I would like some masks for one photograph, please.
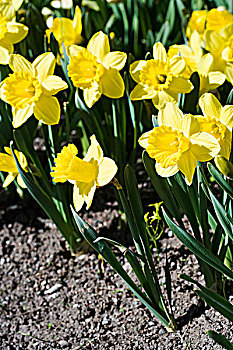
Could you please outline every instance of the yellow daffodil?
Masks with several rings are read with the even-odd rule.
[[[200,96],[206,92],[216,89],[224,83],[226,79],[226,75],[223,73],[219,71],[212,71],[213,64],[214,60],[213,56],[209,53],[201,57],[200,61],[197,68],[197,72],[199,73],[200,81],[200,92],[199,94]]]
[[[119,72],[124,66],[126,62],[127,56],[125,53],[118,51],[110,52],[109,40],[107,35],[100,31],[92,36],[88,44],[86,49],[76,45],[71,45],[68,50],[70,58],[70,62],[68,66],[68,75],[70,76],[74,86],[83,90],[84,99],[88,107],[91,108],[94,103],[98,101],[102,94],[111,98],[119,98],[123,96],[124,92],[124,82]]]
[[[216,33],[215,31],[211,30],[206,30],[205,34],[206,50],[208,50],[213,57],[213,63],[211,67],[211,71],[219,71],[225,74],[227,78],[227,80],[233,84],[233,22],[222,29],[220,33]]]
[[[233,13],[232,15],[229,11],[228,12],[224,6],[219,6],[218,8],[214,8],[210,10],[207,14],[206,23],[206,29],[209,30],[213,30],[218,33],[225,27],[230,24],[233,23]]]
[[[203,55],[202,44],[202,40],[200,35],[195,30],[191,35],[189,45],[174,45],[169,48],[168,55],[172,57],[179,54],[184,60],[186,65],[186,70],[181,74],[188,79],[192,73],[196,71],[199,73],[200,81],[200,96],[204,93],[215,89],[224,83],[226,75],[218,71],[212,71],[213,61],[213,57],[211,54],[207,54]]]
[[[163,45],[160,42],[153,45],[153,55],[154,59],[137,61],[130,65],[130,73],[132,78],[138,83],[131,93],[129,99],[134,100],[151,99],[156,108],[160,108],[164,102],[178,102],[178,93],[189,93],[193,88],[192,83],[186,78],[181,76],[182,73],[186,68],[184,59],[177,55],[169,58]]]
[[[52,167],[53,172],[51,174],[54,182],[64,182],[68,180],[70,182],[74,185],[73,194],[73,199],[75,208],[77,211],[81,209],[85,201],[88,209],[92,202],[96,187],[101,187],[109,183],[115,175],[117,171],[117,167],[115,163],[112,159],[103,156],[103,152],[99,144],[96,139],[95,135],[91,135],[91,144],[85,157],[81,159],[77,157],[78,151],[74,144],[70,144],[65,146],[55,159],[55,167]]]
[[[159,127],[156,127],[150,131],[143,134],[139,140],[139,144],[146,149],[150,157],[156,159],[156,170],[159,175],[163,177],[168,177],[173,175],[180,170],[185,176],[187,184],[191,185],[195,169],[198,161],[204,162],[209,160],[219,153],[220,147],[215,137],[205,132],[201,132],[197,118],[189,114],[184,116],[181,110],[172,102],[164,104],[158,115],[158,121]]]
[[[53,75],[55,67],[55,56],[51,53],[44,53],[36,58],[32,64],[21,55],[10,55],[9,65],[13,72],[0,84],[0,97],[12,106],[13,122],[13,127],[17,128],[23,124],[33,113],[35,118],[42,121],[43,123],[51,125],[59,123],[60,113],[60,106],[57,98],[51,96],[64,89],[67,88],[67,84],[59,77]]]
[[[52,33],[59,44],[60,54],[63,55],[63,43],[65,47],[75,44],[78,44],[82,42],[83,39],[81,35],[82,29],[81,15],[81,11],[79,7],[77,6],[76,6],[73,20],[64,17],[58,18],[58,17],[53,20],[53,23],[51,28],[47,30],[46,29],[46,34],[50,39],[50,34]]]
[[[227,105],[223,107],[218,100],[213,94],[205,93],[199,100],[199,104],[203,112],[204,116],[198,116],[198,120],[200,125],[200,130],[208,133],[214,136],[218,141],[221,148],[218,154],[223,156],[227,159],[229,159],[231,151],[232,134],[233,120],[233,106]]]
[[[23,188],[26,188],[26,186],[17,168],[12,151],[9,147],[4,147],[4,149],[6,153],[0,153],[0,171],[7,172],[9,173],[5,180],[3,184],[3,187],[7,187],[17,177],[17,181],[19,185]],[[27,172],[27,161],[25,155],[21,152],[14,150],[15,154],[18,160],[20,165],[25,172]]]
[[[0,11],[1,15],[7,19],[7,21],[11,21],[15,19],[16,11],[18,11],[21,6],[23,2],[23,0],[0,0]]]
[[[26,36],[28,32],[28,27],[27,27],[22,24],[12,21],[11,22],[7,21],[6,17],[3,16],[1,12],[0,13],[0,64],[8,64],[9,62],[10,54],[12,54],[14,50],[13,44],[17,43],[23,40]]]
[[[192,72],[197,71],[197,68],[203,54],[202,45],[202,41],[201,37],[197,31],[195,30],[191,35],[189,45],[173,45],[169,48],[168,55],[171,58],[175,56],[180,55],[184,60],[186,65],[186,69],[182,73],[183,76],[189,77],[193,73]]]
[[[196,30],[201,36],[202,37],[205,29],[209,30],[213,30],[214,32],[219,33],[224,27],[233,22],[233,15],[222,6],[219,6],[216,10],[216,8],[211,9],[210,11],[202,10],[193,11],[187,26],[186,35],[189,40],[193,32]]]
[[[195,10],[197,11],[193,11],[188,23],[186,31],[186,34],[187,38],[190,38],[193,32],[196,31],[201,35],[204,33],[206,20],[207,15],[208,11],[204,10]]]

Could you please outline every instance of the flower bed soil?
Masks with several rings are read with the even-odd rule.
[[[166,250],[171,268],[173,291],[173,307],[179,330],[170,334],[157,322],[155,318],[141,303],[107,264],[101,261],[95,253],[72,256],[64,240],[52,222],[44,216],[37,204],[30,199],[28,205],[21,201],[17,203],[5,193],[1,193],[0,226],[0,343],[0,350],[37,349],[96,349],[106,350],[141,349],[165,349],[222,349],[205,334],[205,329],[213,329],[232,339],[233,331],[230,323],[216,311],[206,307],[195,294],[192,286],[179,278],[180,272],[185,273],[204,283],[195,258],[168,230],[159,243],[160,261],[156,263],[161,285],[165,282],[164,271]],[[94,203],[92,210],[82,215],[102,236],[114,234],[114,239],[119,239],[117,204],[113,202],[104,201],[100,192],[95,201],[101,204],[101,212]],[[125,269],[130,272],[130,266],[118,252]],[[126,231],[126,242],[128,236]]]

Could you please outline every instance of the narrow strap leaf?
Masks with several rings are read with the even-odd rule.
[[[163,211],[164,216],[165,220],[173,232],[182,243],[191,251],[198,257],[217,270],[221,272],[231,279],[233,280],[233,272],[229,269],[214,255],[204,246],[196,239],[178,226],[170,219],[165,210],[166,209],[162,209]]]
[[[215,330],[207,330],[206,332],[210,338],[211,338],[216,342],[222,346],[224,348],[228,350],[233,350],[233,345],[226,337],[219,333],[214,331]]]

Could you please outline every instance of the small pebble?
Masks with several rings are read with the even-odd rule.
[[[69,345],[68,342],[64,341],[66,340],[61,340],[61,342],[60,340],[58,344],[62,347],[65,347]]]
[[[52,294],[53,293],[62,287],[62,285],[60,284],[56,284],[44,292],[44,294]]]

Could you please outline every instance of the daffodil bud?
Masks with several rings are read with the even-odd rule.
[[[220,172],[221,172],[226,176],[231,179],[233,179],[233,164],[228,160],[224,157],[219,155],[214,158],[214,163],[215,161],[216,166]]]

